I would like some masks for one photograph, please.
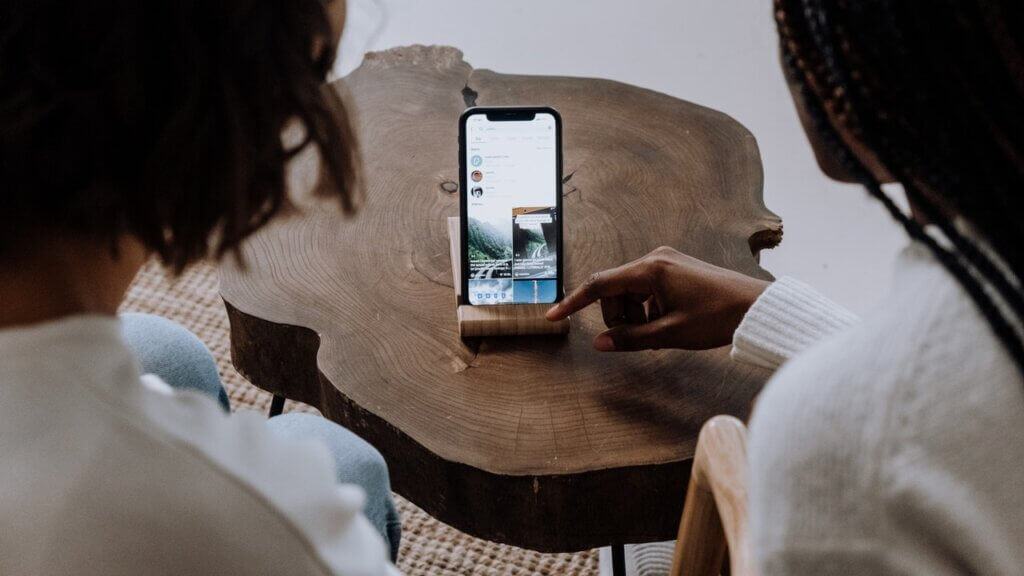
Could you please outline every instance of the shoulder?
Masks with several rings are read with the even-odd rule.
[[[766,436],[784,429],[781,424],[790,421],[795,433],[827,425],[817,443],[834,439],[845,444],[851,441],[840,427],[846,424],[859,427],[867,424],[902,427],[907,423],[907,409],[926,408],[930,413],[964,409],[965,405],[957,400],[965,395],[977,395],[981,379],[1002,390],[996,397],[1019,395],[1019,375],[1011,359],[967,294],[941,265],[924,252],[924,247],[914,244],[901,255],[896,280],[886,302],[859,323],[828,338],[785,363],[771,379],[758,399],[752,426]],[[876,432],[863,434],[865,440],[886,438],[883,428],[875,427]]]
[[[965,292],[942,266],[915,244],[901,256],[895,284],[886,304],[859,324],[831,338],[785,364],[759,397],[751,426],[751,517],[755,546],[765,553],[791,554],[794,547],[823,548],[841,543],[840,549],[897,549],[901,537],[948,522],[955,507],[944,502],[967,493],[983,494],[985,508],[998,502],[1024,504],[1021,498],[986,480],[986,467],[994,467],[1024,483],[1024,470],[1008,459],[1024,457],[1021,447],[1008,447],[1004,435],[1024,435],[1024,388],[1015,366]],[[1020,514],[994,514],[986,520],[990,526],[1002,522],[1010,535],[1024,536]],[[964,542],[948,542],[948,550],[962,549]],[[989,554],[1005,557],[1006,548]],[[955,532],[941,532],[946,539]]]
[[[60,508],[61,525],[51,528],[50,538],[80,542],[82,546],[68,546],[57,560],[65,562],[88,556],[90,564],[117,571],[127,566],[165,566],[169,573],[387,574],[391,571],[382,539],[362,514],[365,497],[360,487],[336,484],[333,460],[326,447],[315,441],[297,441],[272,431],[263,416],[250,411],[226,415],[212,399],[195,392],[160,392],[159,387],[135,385],[135,393],[118,397],[100,413],[92,413],[96,432],[82,447],[92,452],[68,469],[76,475]],[[71,573],[56,566],[49,573]]]
[[[139,565],[162,569],[164,573],[381,574],[389,572],[382,540],[361,513],[364,496],[359,488],[336,484],[333,458],[322,444],[292,440],[271,430],[262,415],[250,413],[225,414],[211,398],[193,393],[166,394],[155,390],[162,387],[141,385],[135,357],[122,341],[118,322],[113,318],[85,317],[0,333],[0,380],[3,384],[1,451],[8,465],[0,471],[0,512],[10,537],[0,539],[0,572],[79,573],[84,565],[98,573],[124,573]]]

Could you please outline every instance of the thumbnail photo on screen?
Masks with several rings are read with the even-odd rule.
[[[513,278],[517,280],[522,279],[555,279],[557,272],[557,247],[556,210],[550,207],[539,208],[515,208],[512,212],[513,224],[512,228],[513,244]]]
[[[555,301],[557,285],[557,212],[554,207],[517,207],[508,211],[506,217],[495,221],[485,221],[471,216],[468,221],[468,247],[470,267],[469,287],[471,304],[547,303]]]

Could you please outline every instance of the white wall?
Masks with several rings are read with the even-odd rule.
[[[888,287],[894,256],[907,241],[879,204],[858,187],[832,183],[819,172],[795,114],[778,63],[775,29],[769,0],[444,0],[349,0],[349,20],[336,71],[340,76],[356,68],[364,51],[411,44],[448,44],[460,48],[472,66],[514,73],[603,77],[635,84],[724,111],[748,127],[758,139],[765,168],[765,204],[783,218],[786,233],[780,248],[763,253],[762,265],[777,276],[790,275],[806,281],[857,312],[866,312],[879,301]]]

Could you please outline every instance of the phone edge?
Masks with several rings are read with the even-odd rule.
[[[552,305],[562,300],[565,294],[564,285],[564,222],[565,218],[562,189],[563,172],[562,119],[561,114],[552,106],[474,106],[465,109],[460,115],[458,142],[459,170],[460,268],[461,268],[458,304],[476,306],[470,302],[468,295],[469,265],[468,256],[468,200],[466,154],[466,123],[469,117],[476,114],[485,114],[489,111],[520,110],[551,114],[555,121],[556,141],[556,190],[557,232],[556,297]],[[513,306],[514,304],[493,304],[488,306]]]

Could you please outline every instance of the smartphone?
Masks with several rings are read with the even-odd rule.
[[[559,301],[563,294],[563,241],[561,118],[557,111],[549,107],[474,107],[466,110],[460,117],[461,279],[462,304],[478,305],[549,304]]]

